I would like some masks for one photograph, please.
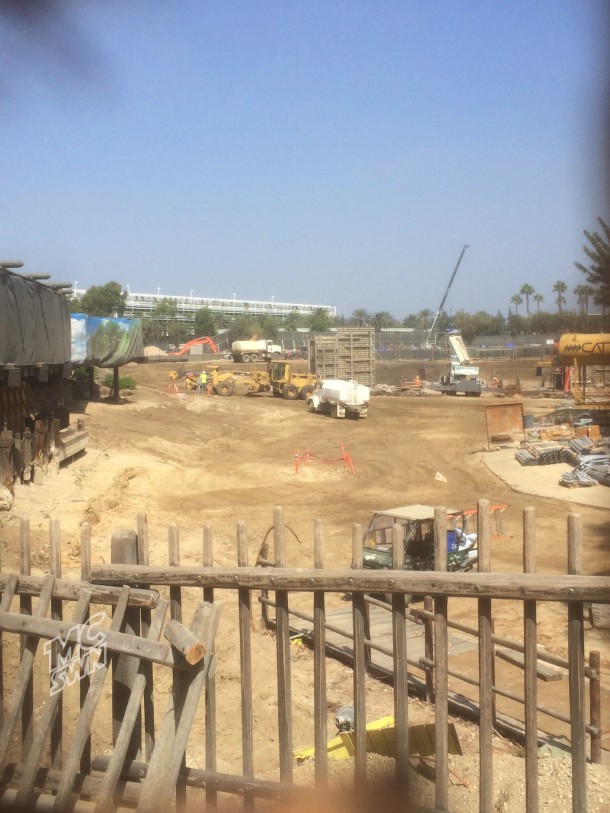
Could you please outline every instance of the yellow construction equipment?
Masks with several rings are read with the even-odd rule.
[[[318,382],[316,375],[312,373],[296,371],[291,363],[286,361],[271,361],[268,367],[268,373],[272,392],[275,397],[282,397],[289,400],[295,400],[299,398],[306,400],[316,387]]]

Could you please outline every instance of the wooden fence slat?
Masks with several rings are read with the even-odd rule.
[[[111,660],[112,666],[112,685],[111,694],[113,743],[118,736],[130,697],[131,689],[136,678],[139,659],[113,653]],[[136,531],[125,528],[114,532],[111,538],[111,562],[138,564],[138,543]],[[122,629],[127,636],[134,636],[138,641],[141,637],[141,626],[139,609],[126,608],[122,620]],[[128,757],[133,760],[140,757],[142,745],[142,718],[140,713],[133,728]]]
[[[47,733],[50,731],[59,699],[59,691],[48,697],[44,706],[40,720],[35,730],[31,749],[24,764],[17,792],[17,807],[24,807],[32,804],[32,793],[35,782],[36,774],[42,754]],[[84,590],[75,607],[72,619],[72,626],[82,624],[89,612],[91,593]]]
[[[278,684],[278,725],[280,776],[281,781],[291,782],[293,774],[292,735],[292,708],[290,646],[290,632],[288,598],[288,592],[284,590],[276,590],[276,637]],[[274,541],[274,557],[276,572],[286,565],[285,543],[282,508],[276,506],[273,513]]]
[[[328,778],[327,725],[326,661],[325,596],[324,591],[314,591],[313,597],[314,657],[314,736],[315,758],[315,773],[316,785],[321,786],[326,785]],[[314,523],[314,569],[323,569],[325,552],[322,520],[316,519]]]
[[[217,770],[216,741],[217,722],[216,717],[216,690],[215,667],[216,660],[212,651],[211,665],[205,680],[205,762],[206,770],[213,771]],[[202,563],[203,567],[213,567],[213,541],[211,524],[205,523],[203,530],[203,554]],[[206,788],[206,802],[212,810],[217,806],[217,792],[215,788]],[[214,602],[214,587],[203,587],[203,601],[211,604]]]
[[[585,688],[584,627],[584,612],[582,603],[578,602],[568,605],[568,659],[570,664],[569,677],[569,691],[571,726],[572,796],[572,813],[586,813],[587,807],[586,758],[586,735],[585,731],[586,717]],[[579,574],[582,568],[582,522],[579,514],[571,513],[568,517],[568,570],[570,574]]]
[[[0,612],[8,612],[17,586],[18,577],[14,574],[12,574],[7,577],[4,590],[0,604]],[[4,675],[3,638],[2,631],[0,628],[0,726],[4,726]]]
[[[479,782],[479,806],[482,811],[493,810],[493,763],[492,756],[493,734],[493,640],[491,599],[486,597],[478,600],[479,632],[479,705],[480,709],[479,732],[480,775]],[[485,573],[490,571],[490,521],[488,509],[489,501],[481,498],[478,502],[477,525],[477,536],[479,555],[479,573]]]
[[[434,623],[435,703],[435,805],[438,810],[448,810],[448,661],[448,632],[447,623],[448,601],[446,597],[440,596],[434,599]],[[436,507],[434,513],[434,541],[435,571],[446,573],[448,556],[447,547],[447,511],[445,507]]]
[[[313,569],[293,568],[250,567],[241,569],[219,566],[209,570],[198,567],[182,567],[176,568],[125,566],[100,564],[92,566],[92,581],[110,584],[138,584],[192,587],[212,586],[218,589],[235,589],[238,578],[240,586],[253,590],[307,591],[314,582],[317,589],[339,593],[351,593],[357,580],[358,589],[368,593],[409,593],[435,596],[440,595],[470,598],[510,599],[521,601],[528,598],[547,601],[608,603],[608,577],[583,575],[578,578],[567,575],[522,574],[518,580],[510,573],[411,571],[400,572],[367,569],[317,572]]]
[[[117,605],[124,581],[121,581],[120,586],[93,584],[88,581],[77,580],[71,581],[55,577],[54,599],[77,602],[83,589],[91,591],[93,604]],[[24,595],[39,596],[45,577],[31,576],[19,576],[15,588],[17,595]],[[159,595],[157,590],[132,588],[130,595],[130,606],[155,608]],[[13,574],[0,573],[0,593],[4,592],[8,580]]]
[[[140,705],[146,689],[148,677],[144,667],[148,661],[140,659],[137,673],[121,726],[116,739],[111,757],[97,793],[95,813],[108,813],[112,808],[113,796],[124,766],[134,728],[137,724],[140,711]],[[169,604],[166,600],[160,599],[152,617],[147,637],[153,640],[160,640]]]
[[[526,809],[526,813],[534,813],[538,812],[539,796],[538,767],[537,683],[538,670],[537,651],[537,606],[535,601],[525,601],[523,605],[524,619],[524,698]],[[526,507],[523,513],[523,568],[526,573],[536,572],[536,550],[535,517],[534,508]],[[503,657],[502,650],[498,654]]]
[[[81,561],[81,581],[89,581],[90,577],[91,561],[91,525],[86,521],[81,527],[81,543],[80,547]],[[80,666],[79,691],[80,697],[80,709],[84,704],[89,690],[90,682],[88,664],[81,661]],[[91,738],[90,734],[85,743],[82,754],[80,768],[81,774],[89,774],[91,767]]]
[[[176,567],[180,565],[179,530],[177,524],[173,523],[168,528],[168,562],[171,567]],[[175,621],[182,622],[183,613],[182,602],[182,589],[180,585],[175,585],[170,587],[170,620]],[[175,800],[176,808],[179,813],[185,809],[186,805],[186,787],[183,777],[180,775],[176,788],[176,795]],[[186,766],[184,755],[182,767],[181,774]]]
[[[55,717],[51,729],[51,757],[52,767],[61,768],[63,741],[63,696],[60,692],[58,699]],[[61,542],[59,521],[51,519],[49,525],[49,541],[50,553],[49,572],[57,578],[61,578]],[[51,620],[61,622],[63,618],[63,602],[59,597],[53,597],[51,604]],[[51,674],[57,669],[59,656],[63,653],[55,641],[51,650]]]
[[[19,668],[17,673],[9,706],[6,712],[0,736],[0,768],[4,765],[12,736],[18,721],[23,702],[27,695],[28,686],[32,673],[35,655],[38,647],[39,639],[33,636],[26,636],[23,642],[23,651]],[[51,603],[54,577],[49,573],[45,579],[46,585],[41,593],[33,618],[39,618],[45,615]]]
[[[408,789],[409,771],[409,739],[408,716],[408,679],[405,596],[400,594],[392,594],[392,603],[393,669],[394,691],[395,758],[396,776],[397,782]],[[401,525],[395,524],[392,529],[392,561],[394,570],[402,570],[404,566],[404,532]]]
[[[353,660],[354,731],[355,758],[354,771],[355,785],[360,786],[366,782],[367,768],[366,707],[366,685],[367,651],[365,641],[370,637],[367,633],[367,606],[363,592],[354,590],[352,594]],[[361,526],[356,523],[352,526],[352,568],[358,570],[362,567],[363,551]]]
[[[155,728],[155,718],[153,674],[153,664],[145,659],[140,661],[140,668],[146,679],[146,688],[144,692],[143,703],[144,729],[144,759],[149,760],[154,746]],[[149,535],[148,518],[145,513],[139,513],[136,520],[137,534],[137,560],[139,565],[149,566]],[[148,639],[152,621],[151,610],[147,608],[141,608],[140,613],[141,636]]]
[[[169,807],[182,765],[191,725],[212,659],[209,654],[204,660],[190,669],[188,673],[175,672],[172,691],[151,758],[137,808],[140,813],[150,813],[154,811],[166,811]],[[203,604],[198,607],[190,629],[204,642],[208,653],[212,653],[215,636],[222,606],[216,602],[214,605]]]
[[[22,702],[21,737],[22,760],[25,759],[31,745],[32,736],[34,693],[33,674],[29,674]],[[30,523],[28,518],[20,518],[20,552],[21,556],[20,567],[20,573],[27,576],[31,575],[31,546]],[[32,616],[32,597],[25,595],[20,595],[20,612],[25,615]],[[27,639],[22,638],[20,643],[21,647],[21,656],[23,657]]]
[[[70,748],[62,768],[62,776],[55,800],[54,810],[59,811],[65,810],[72,790],[80,762],[82,752],[88,736],[93,718],[108,670],[108,662],[102,665],[98,662],[95,672],[91,681],[88,694],[79,716],[72,738]],[[119,631],[122,625],[128,605],[129,587],[124,587],[123,596],[116,608],[110,626],[110,631]]]
[[[254,752],[253,719],[251,622],[252,624],[251,592],[246,589],[238,589],[239,639],[240,652],[241,688],[242,763],[242,773],[247,778],[252,778],[254,774]],[[248,567],[248,547],[246,523],[240,520],[237,524],[237,543],[238,567]],[[244,797],[244,809],[251,810],[255,801],[251,794]]]

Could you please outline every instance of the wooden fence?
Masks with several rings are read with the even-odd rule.
[[[586,605],[610,601],[610,578],[581,575],[582,530],[579,514],[567,516],[568,574],[546,576],[535,573],[535,526],[533,509],[524,511],[524,573],[490,573],[490,505],[483,499],[478,504],[479,573],[446,573],[446,509],[435,511],[436,572],[413,572],[402,570],[402,540],[395,534],[393,571],[363,571],[361,528],[354,525],[352,567],[338,572],[324,569],[323,522],[314,521],[314,560],[310,569],[288,567],[282,509],[274,510],[273,546],[265,544],[255,564],[249,564],[246,523],[237,524],[237,566],[214,566],[211,525],[203,526],[202,566],[181,567],[178,526],[168,527],[168,563],[151,564],[147,516],[138,515],[136,529],[113,534],[110,564],[91,564],[89,525],[82,525],[80,580],[62,578],[59,522],[50,521],[48,576],[32,577],[30,523],[22,521],[20,574],[0,574],[0,691],[3,713],[0,736],[1,808],[107,811],[120,807],[146,811],[167,810],[174,795],[179,810],[217,806],[220,794],[231,794],[249,811],[261,800],[282,799],[306,792],[294,785],[294,760],[291,638],[294,634],[295,603],[310,595],[312,628],[313,668],[313,736],[316,784],[326,786],[329,776],[327,745],[327,629],[333,625],[326,603],[329,593],[350,595],[355,785],[367,783],[366,675],[375,668],[369,620],[370,594],[390,594],[387,613],[392,632],[391,663],[395,735],[394,756],[396,779],[408,799],[410,760],[409,694],[417,671],[423,676],[424,690],[435,705],[434,810],[450,810],[448,720],[454,698],[451,679],[470,680],[477,689],[476,717],[479,727],[479,808],[491,811],[494,797],[493,735],[499,721],[495,699],[504,693],[495,678],[496,647],[517,652],[522,660],[524,769],[527,813],[538,812],[538,757],[542,713],[565,724],[571,757],[573,811],[586,811],[586,764],[601,758],[600,672],[594,652],[587,667],[584,644]],[[252,658],[258,637],[254,626],[256,603],[275,638],[275,665],[268,664],[277,681],[277,781],[257,776]],[[223,655],[223,638],[215,636],[221,610],[233,601],[239,634],[240,730],[231,732],[241,756],[241,772],[219,772],[217,736],[224,723],[218,716],[218,695],[223,689],[215,664]],[[568,657],[565,662],[538,647],[537,603],[551,601],[565,608]],[[544,661],[566,669],[569,715],[538,705],[538,681]],[[451,627],[475,635],[478,649],[478,674],[475,681],[451,670],[448,643]],[[493,633],[493,602],[515,600],[523,606],[523,641],[507,641]],[[458,596],[476,602],[478,626],[468,629],[449,618],[448,598]],[[426,625],[426,656],[415,664],[409,654],[406,623],[416,615]],[[427,609],[410,612],[406,595],[428,595]],[[188,627],[183,617],[191,606],[195,607]],[[159,685],[168,685],[167,698],[159,694]],[[111,606],[112,619],[98,616]],[[190,736],[198,719],[198,737]],[[113,681],[103,691],[108,673]]]

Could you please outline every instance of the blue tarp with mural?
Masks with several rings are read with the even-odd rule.
[[[74,365],[93,364],[99,367],[110,367],[121,366],[129,362],[144,360],[145,355],[141,320],[118,317],[96,317],[72,313],[71,318],[71,339],[72,355],[71,360]]]

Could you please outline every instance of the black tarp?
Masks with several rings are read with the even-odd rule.
[[[71,361],[71,329],[69,307],[62,293],[38,282],[20,276],[0,267],[0,365],[15,365],[20,366],[65,364]]]

